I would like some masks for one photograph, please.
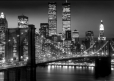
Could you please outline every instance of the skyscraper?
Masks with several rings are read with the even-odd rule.
[[[0,17],[0,60],[4,60],[3,59],[5,56],[5,28],[9,27],[8,26],[8,23],[5,16],[3,12],[1,12]]]
[[[79,31],[75,30],[73,31],[72,32],[72,40],[74,43],[79,42]]]
[[[6,28],[8,27],[8,23],[5,16],[3,12],[1,12],[0,19],[0,31],[2,31]]]
[[[94,34],[93,31],[87,31],[85,34],[86,38],[85,39],[85,44],[87,50],[94,42],[94,36],[93,38]]]
[[[23,15],[19,15],[21,16],[18,16],[18,27],[21,28],[27,28],[28,26],[28,17]]]
[[[104,27],[102,19],[100,24],[99,31],[99,35],[98,40],[106,40],[106,37],[104,37]]]
[[[39,31],[40,35],[44,35],[42,36],[47,37],[49,36],[49,27],[48,23],[42,23],[41,22]]]
[[[93,31],[88,31],[84,34],[86,35],[86,39],[92,41],[93,39],[94,34]]]
[[[71,16],[70,3],[69,4],[66,0],[66,3],[63,3],[62,6],[62,21],[63,29],[63,33],[64,35],[66,30],[70,30],[71,28]]]
[[[71,36],[71,30],[66,30],[65,34],[66,32],[65,36],[65,40],[70,40],[70,42],[72,37]]]
[[[57,5],[54,1],[53,3],[48,3],[48,16],[49,30],[49,36],[51,36],[57,34]]]

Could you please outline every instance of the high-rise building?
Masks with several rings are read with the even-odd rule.
[[[23,15],[19,15],[21,16],[18,16],[18,27],[21,28],[27,28],[28,26],[28,17]]]
[[[106,37],[104,37],[104,27],[102,19],[100,24],[99,31],[99,35],[98,40],[106,40]]]
[[[61,41],[62,39],[62,33],[59,33],[58,36]]]
[[[52,39],[54,42],[55,43],[59,42],[58,41],[58,36],[56,35],[52,35]]]
[[[74,43],[79,42],[79,31],[75,30],[73,31],[72,32],[72,40]]]
[[[49,24],[47,23],[41,23],[40,25],[39,34],[45,36],[43,37],[48,37],[49,35]]]
[[[88,31],[84,34],[86,35],[86,39],[91,41],[94,40],[93,36],[94,38],[94,34],[93,31]]]
[[[66,30],[65,39],[66,40],[71,40],[72,36],[71,38],[71,30]]]
[[[5,28],[8,28],[8,23],[5,16],[3,12],[1,12],[0,17],[0,60],[3,60],[3,57],[5,60],[4,56],[5,58],[5,30],[4,32]]]
[[[66,0],[66,3],[63,3],[62,6],[62,21],[63,29],[63,33],[64,35],[66,30],[71,30],[71,16],[70,3],[69,4]]]
[[[49,30],[49,36],[51,36],[57,34],[57,6],[56,2],[51,2],[53,3],[48,3],[48,16]]]
[[[8,27],[8,23],[5,16],[3,12],[1,12],[0,19],[0,31],[2,31],[6,28]]]
[[[86,50],[87,49],[94,43],[94,35],[93,31],[87,31],[85,34],[86,38],[85,39]]]

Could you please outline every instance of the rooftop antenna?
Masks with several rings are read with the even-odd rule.
[[[101,20],[101,24],[103,24],[103,20]]]

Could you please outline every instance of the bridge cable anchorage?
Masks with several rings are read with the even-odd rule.
[[[83,52],[83,53],[86,52],[96,44],[94,43],[95,44],[91,45],[88,49]]]
[[[108,42],[108,41],[96,52],[94,53],[98,53]]]

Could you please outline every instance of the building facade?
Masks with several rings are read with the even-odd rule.
[[[74,43],[79,42],[79,31],[75,30],[73,31],[72,32],[72,40]]]
[[[43,37],[48,37],[49,35],[49,24],[47,23],[41,23],[40,25],[39,34],[45,36]]]
[[[19,15],[21,16],[18,16],[18,28],[27,28],[28,26],[28,17],[23,15]]]
[[[0,60],[4,60],[5,58],[5,29],[8,28],[8,23],[6,19],[6,17],[3,12],[1,12],[0,17]]]
[[[70,40],[70,42],[72,37],[71,36],[71,30],[66,30],[65,33],[66,33],[65,36],[65,40]]]
[[[87,50],[94,42],[94,35],[93,31],[87,31],[85,34],[85,44]]]
[[[106,37],[104,37],[104,27],[102,19],[99,27],[99,35],[98,40],[106,40]]]
[[[62,4],[62,32],[64,36],[66,34],[66,30],[71,30],[71,14],[70,5],[71,7],[70,3],[66,3],[68,2]]]
[[[57,6],[56,2],[52,2],[54,3],[48,3],[48,16],[49,30],[49,36],[51,36],[57,34]]]

